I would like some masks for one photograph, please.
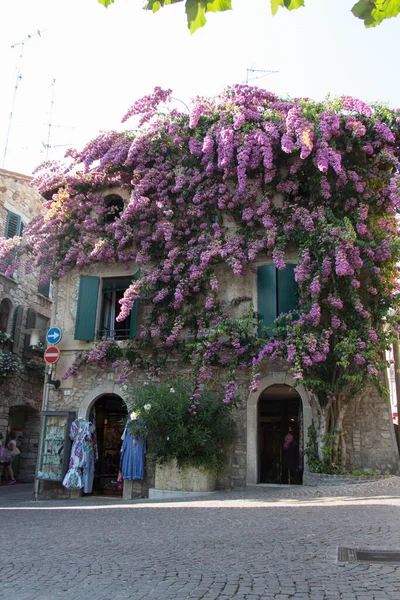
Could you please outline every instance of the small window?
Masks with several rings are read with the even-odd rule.
[[[136,337],[138,313],[138,301],[135,301],[129,316],[122,323],[116,320],[121,308],[119,302],[127,288],[131,285],[132,281],[139,279],[141,272],[137,271],[134,276],[114,278],[107,278],[101,279],[95,276],[81,276],[80,279],[75,331],[74,339],[78,340],[91,341],[95,339],[109,338],[119,340]]]
[[[105,206],[106,204],[107,210],[105,216],[105,223],[111,223],[115,221],[115,220],[124,209],[124,203],[122,199],[119,195],[115,194],[110,194],[104,198]]]
[[[15,213],[8,211],[5,230],[5,238],[11,238],[15,236],[21,236],[23,229],[23,224],[20,216]]]
[[[50,299],[52,298],[52,280],[49,278],[43,282],[39,284],[38,288],[37,293]]]
[[[42,348],[45,346],[46,342],[46,334],[49,328],[49,318],[39,314],[36,314],[35,327],[36,330],[37,328],[40,332],[40,336],[38,346],[38,348]]]
[[[46,333],[49,328],[50,319],[37,313],[32,309],[28,308],[27,312],[26,329],[24,344],[24,356],[29,359],[33,356],[43,356],[46,339]],[[40,330],[40,337],[38,345],[34,348],[30,345],[31,331],[32,329],[36,329]]]
[[[1,301],[0,306],[0,331],[4,333],[7,333],[7,331],[11,309],[11,302],[7,299],[5,299]]]
[[[297,308],[297,284],[294,277],[294,269],[296,265],[292,264],[287,264],[285,270],[279,270],[273,265],[266,265],[258,268],[258,312],[260,320],[259,327],[260,334],[263,333],[264,327],[273,332],[275,325],[275,320],[280,314],[288,312]]]
[[[103,279],[103,285],[101,301],[100,327],[96,338],[109,338],[118,340],[131,338],[131,313],[122,323],[116,320],[121,308],[119,301],[124,295],[124,293],[133,280],[129,277],[126,278]]]

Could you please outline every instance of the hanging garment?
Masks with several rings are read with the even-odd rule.
[[[69,465],[69,469],[63,480],[63,485],[68,489],[83,489],[84,493],[91,493],[93,488],[94,474],[94,466],[98,456],[95,425],[85,419],[79,418],[72,423],[69,436],[73,442],[71,450]]]
[[[146,441],[143,439],[137,439],[127,431],[127,429],[128,423],[121,438],[123,441],[121,452],[121,463],[122,479],[135,480],[144,478],[144,456],[146,452]]]

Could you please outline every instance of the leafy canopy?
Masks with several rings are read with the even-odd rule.
[[[400,11],[400,0],[360,0],[352,7],[352,14],[364,21],[365,28],[374,27],[380,24],[383,20],[397,16]],[[185,6],[189,30],[192,33],[206,24],[206,12],[219,12],[233,9],[231,0],[185,0]],[[271,11],[274,16],[280,7],[292,10],[305,6],[305,0],[270,0]],[[162,7],[184,1],[184,0],[145,0],[144,9],[156,12]],[[114,0],[98,0],[99,3],[106,7],[114,3]]]

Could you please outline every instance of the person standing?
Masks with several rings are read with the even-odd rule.
[[[8,465],[5,467],[6,473],[8,477],[8,484],[11,485],[16,483],[16,480],[14,475],[13,468],[14,459],[20,454],[20,450],[17,448],[16,441],[14,440],[10,440],[7,445],[7,448],[12,458],[12,462]]]
[[[296,441],[294,437],[291,432],[288,432],[285,437],[282,452],[282,470],[287,472],[287,476],[288,484],[296,480],[296,472],[298,465],[298,446]]]

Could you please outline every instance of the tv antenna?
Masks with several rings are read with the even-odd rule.
[[[37,32],[31,35],[28,34],[23,40],[12,45],[11,46],[12,50],[20,45],[20,51],[19,60],[17,68],[17,73],[16,80],[13,97],[11,110],[9,118],[9,122],[7,131],[5,147],[2,166],[4,167],[8,149],[8,145],[11,128],[12,123],[15,104],[17,93],[22,76],[21,67],[22,69],[22,61],[25,45],[27,42],[37,36],[41,37],[41,31],[37,29]]]
[[[267,75],[280,73],[276,70],[269,70],[251,69],[247,68],[249,69],[246,69],[246,84],[249,84],[249,82],[257,80],[266,77]],[[249,74],[254,74],[257,73],[263,73],[263,75],[261,75],[249,78]]]
[[[48,156],[50,147],[50,142],[52,123],[52,119],[54,103],[55,85],[56,81],[54,78],[50,87],[52,87],[51,101],[50,106],[49,118],[48,129],[47,141],[46,148],[46,161],[48,160]]]

